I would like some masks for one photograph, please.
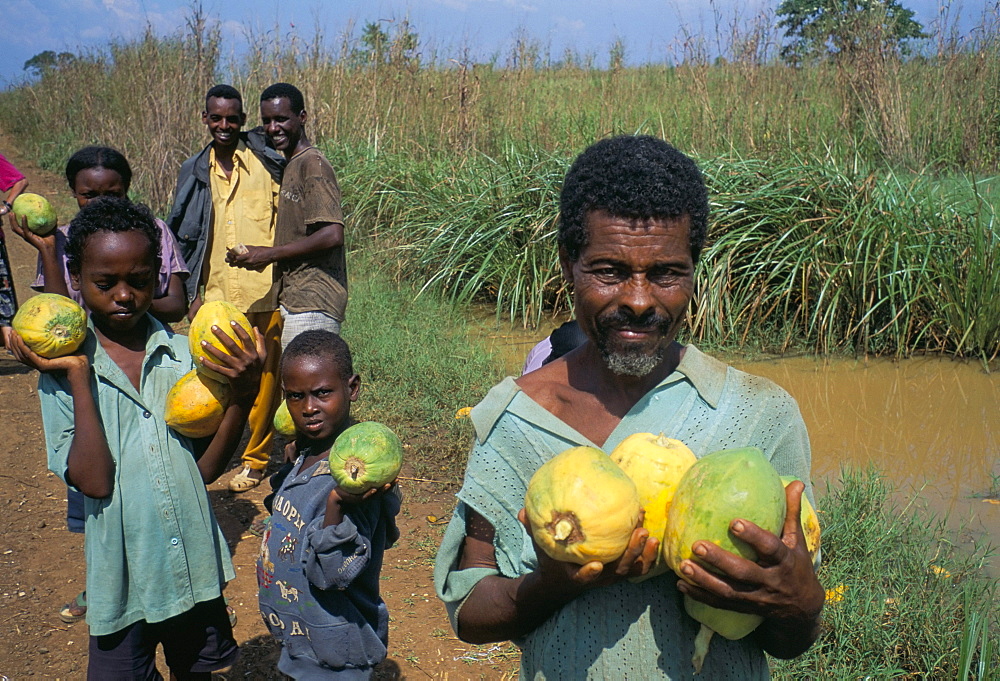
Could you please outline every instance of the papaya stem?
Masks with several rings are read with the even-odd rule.
[[[698,633],[695,639],[695,652],[692,658],[692,663],[695,669],[695,674],[700,674],[705,658],[707,655],[711,639],[714,634],[713,630],[702,624]]]
[[[553,535],[557,541],[563,541],[569,537],[573,532],[574,528],[573,524],[564,518],[555,523]]]

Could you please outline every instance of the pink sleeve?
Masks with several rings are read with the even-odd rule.
[[[0,153],[0,191],[5,192],[12,188],[14,184],[24,178],[24,175]]]
[[[160,230],[161,234],[160,254],[161,260],[157,296],[165,295],[169,286],[170,275],[179,274],[183,280],[190,273],[185,264],[175,237],[167,225],[161,220],[157,219],[156,223]]]

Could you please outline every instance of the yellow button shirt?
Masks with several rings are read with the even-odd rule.
[[[217,163],[214,148],[210,150],[209,165],[210,185],[213,207],[213,222],[208,247],[208,253],[203,272],[203,302],[224,300],[249,313],[275,310],[273,303],[269,304],[267,294],[272,284],[272,269],[270,265],[261,272],[232,267],[225,260],[227,250],[239,244],[265,246],[272,246],[279,186],[250,149],[241,141],[234,154],[232,175],[227,178],[224,169]]]

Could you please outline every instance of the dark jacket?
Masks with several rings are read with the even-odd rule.
[[[180,168],[173,206],[166,222],[177,238],[183,258],[190,274],[186,282],[186,291],[189,302],[197,296],[213,217],[213,207],[209,179],[209,144],[203,150],[186,160]],[[241,132],[241,139],[257,157],[275,180],[280,184],[286,160],[283,155],[272,147],[262,128],[258,127],[249,131]]]

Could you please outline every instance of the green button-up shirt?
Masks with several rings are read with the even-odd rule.
[[[91,386],[115,467],[113,493],[107,498],[85,498],[88,622],[91,636],[114,633],[139,620],[158,622],[185,612],[197,603],[220,597],[224,583],[235,576],[227,545],[212,511],[205,485],[197,468],[192,441],[168,428],[163,417],[167,393],[179,378],[194,367],[186,336],[177,335],[147,314],[148,334],[139,392],[97,341],[91,321],[83,348],[92,365]],[[74,435],[73,400],[64,374],[42,374],[38,383],[50,470],[66,481],[69,451]]]

